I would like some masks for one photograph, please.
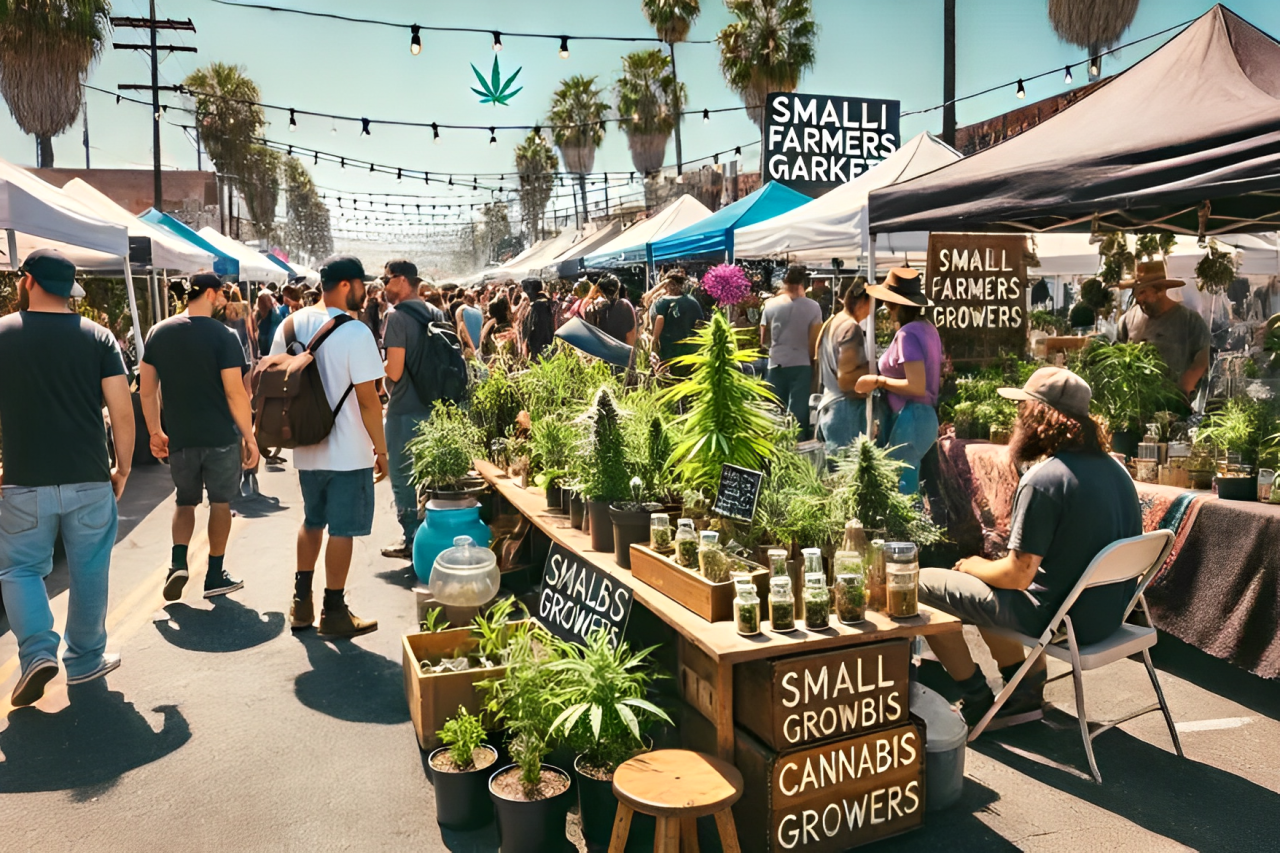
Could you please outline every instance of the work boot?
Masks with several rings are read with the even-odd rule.
[[[314,627],[315,620],[314,603],[311,595],[300,596],[295,594],[290,610],[289,615],[291,630],[296,631],[308,629]]]
[[[362,619],[354,615],[346,604],[341,590],[325,590],[325,605],[321,613],[317,635],[345,638],[352,638],[377,631],[378,621]]]
[[[386,558],[406,560],[412,560],[412,545],[404,539],[401,539],[381,549],[381,555]]]

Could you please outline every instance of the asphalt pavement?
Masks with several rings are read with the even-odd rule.
[[[286,628],[301,502],[293,469],[270,467],[260,477],[264,497],[238,505],[225,565],[246,589],[213,602],[200,598],[208,542],[199,533],[191,548],[193,575],[182,601],[166,605],[160,591],[169,557],[172,490],[166,467],[137,469],[121,506],[121,529],[112,567],[108,649],[123,654],[123,667],[98,682],[68,688],[60,675],[35,707],[12,710],[6,701],[17,675],[16,646],[6,620],[0,622],[0,851],[343,851],[497,851],[494,829],[443,838],[434,820],[432,794],[403,695],[400,636],[416,627],[412,570],[377,553],[396,534],[389,487],[380,483],[374,534],[356,542],[348,599],[356,614],[380,620],[379,631],[352,641],[325,642],[310,632],[295,635]],[[1257,678],[1163,635],[1153,654],[1188,757],[1175,756],[1161,715],[1148,714],[1101,735],[1094,744],[1104,785],[1091,781],[1076,722],[1070,678],[1051,683],[1047,696],[1055,706],[1045,721],[983,736],[967,753],[965,794],[959,806],[929,814],[925,827],[870,849],[974,851],[1267,851],[1280,849],[1280,683]],[[1154,700],[1142,665],[1124,660],[1085,679],[1090,718],[1113,719]],[[66,566],[59,565],[48,580],[59,625],[66,621]],[[925,664],[924,681],[946,688],[936,665]]]

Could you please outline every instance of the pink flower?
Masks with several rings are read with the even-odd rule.
[[[743,269],[737,265],[721,264],[711,268],[703,277],[701,284],[708,294],[721,306],[733,305],[740,302],[750,294],[750,282]]]

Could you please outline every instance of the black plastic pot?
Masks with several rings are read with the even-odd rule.
[[[1123,453],[1128,460],[1137,455],[1138,448],[1142,435],[1136,430],[1121,430],[1113,433],[1112,438],[1112,448],[1114,452]]]
[[[570,525],[575,529],[581,530],[584,526],[585,518],[585,504],[581,496],[576,493],[572,493],[569,506]]]
[[[611,505],[609,511],[613,527],[614,550],[615,560],[620,567],[630,570],[630,545],[647,542],[649,538],[651,510],[646,507],[639,510],[624,510]]]
[[[561,509],[566,516],[570,514],[573,495],[573,490],[567,487],[563,487],[561,493]]]
[[[558,513],[562,511],[563,494],[564,490],[559,484],[547,486],[545,493],[548,506],[548,511]]]
[[[430,763],[435,756],[448,751],[448,747],[441,747],[430,754],[428,764],[431,769],[431,778],[434,789],[437,822],[446,828],[458,830],[476,829],[493,821],[493,805],[486,788],[493,769],[497,764],[497,752],[492,746],[482,745],[483,749],[493,753],[495,760],[484,768],[461,772],[449,772],[438,770]]]
[[[1257,480],[1256,476],[1245,477],[1241,476],[1217,476],[1213,479],[1216,485],[1218,498],[1222,500],[1251,501],[1257,501]]]
[[[586,505],[587,513],[590,519],[590,534],[592,550],[602,552],[611,552],[614,548],[614,531],[609,512],[610,507],[608,502],[587,500]]]
[[[611,781],[601,781],[583,773],[579,768],[580,755],[573,764],[577,790],[583,836],[591,848],[606,850],[610,841],[618,803],[613,791]],[[626,847],[627,851],[653,851],[656,833],[656,818],[638,813],[634,813]]]
[[[516,765],[509,765],[493,773],[489,781],[489,794],[495,808],[501,853],[549,853],[573,849],[567,839],[565,822],[572,800],[572,791],[567,786],[565,791],[548,799],[531,802],[508,800],[493,792],[493,779]],[[569,780],[569,775],[560,769],[544,764],[542,769],[554,771]]]

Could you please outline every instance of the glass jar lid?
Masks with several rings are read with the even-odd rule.
[[[776,576],[770,579],[771,592],[791,594],[791,578],[788,576]]]
[[[678,521],[678,528],[686,528],[690,530],[694,530],[694,523],[692,519],[684,518],[680,518]]]
[[[821,558],[821,548],[810,547],[801,549],[802,556],[806,559]]]
[[[887,563],[916,563],[918,555],[918,547],[912,542],[891,542],[885,544],[884,549]]]
[[[811,572],[804,575],[805,587],[826,587],[826,579],[824,574],[820,572]]]
[[[737,597],[745,603],[749,603],[758,602],[758,595],[754,586],[744,585],[746,586],[739,586],[736,591]]]
[[[719,534],[715,531],[705,530],[700,532],[700,541],[702,545],[707,546],[716,545],[718,542]]]
[[[664,528],[670,526],[670,518],[668,513],[653,513],[651,516],[651,528]]]

